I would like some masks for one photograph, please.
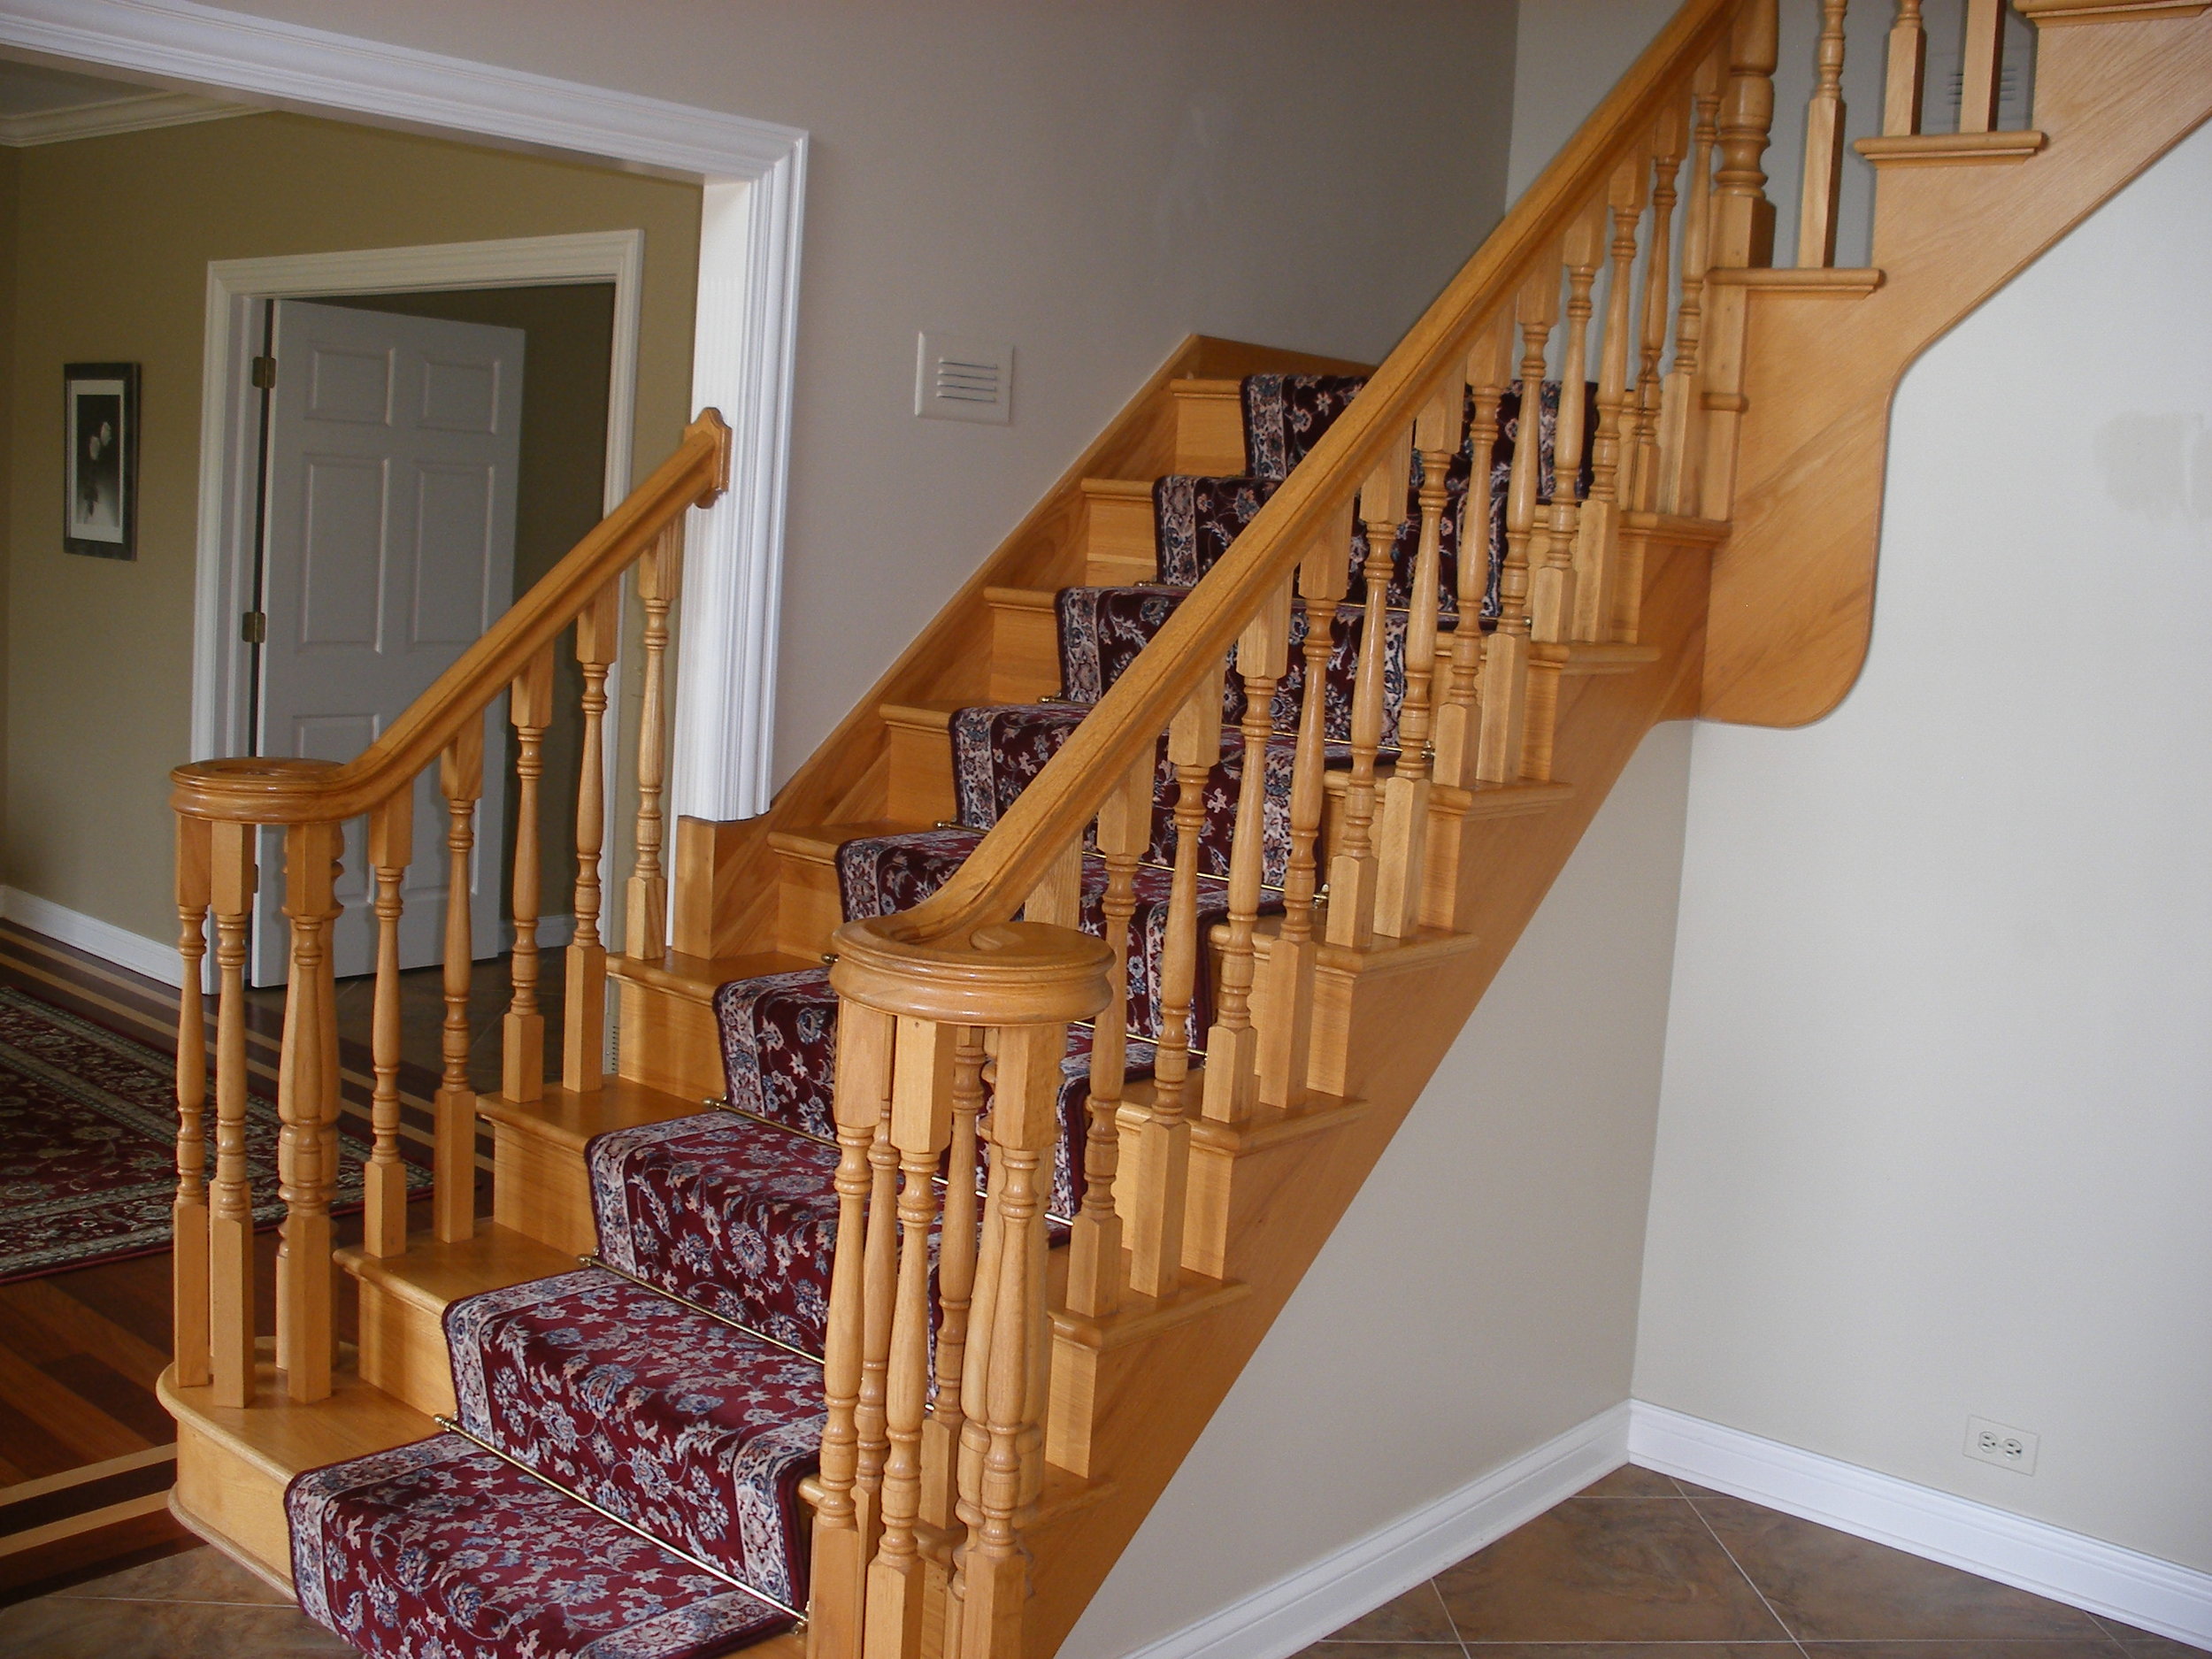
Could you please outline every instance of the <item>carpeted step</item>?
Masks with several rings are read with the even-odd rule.
[[[823,1418],[821,1365],[605,1271],[590,1268],[464,1298],[445,1310],[460,1429],[589,1502],[791,1606],[803,1605],[806,1521],[796,1487],[817,1465]]]
[[[980,833],[961,828],[856,840],[839,849],[839,883],[849,917],[897,913],[941,887],[981,838]],[[1172,880],[1172,870],[1148,862],[1134,874],[1126,1025],[1133,1038],[1156,1042],[1161,1031],[1161,975]],[[1103,902],[1107,873],[1102,859],[1087,854],[1083,863],[1078,926],[1096,937],[1104,937]],[[1201,940],[1228,916],[1227,882],[1219,877],[1201,876],[1197,887],[1197,921]],[[1213,1014],[1210,976],[1202,971],[1195,987],[1188,1027],[1190,1045],[1201,1048]],[[1276,914],[1281,910],[1279,894],[1263,894],[1261,914]],[[1133,1041],[1130,1065],[1135,1069],[1137,1043]]]
[[[804,1102],[804,1113],[828,1112],[833,1092],[836,1002],[826,969],[731,983],[719,989],[716,1000],[731,1107],[754,1117],[787,1122],[794,1102]],[[723,1176],[704,1165],[718,1158],[749,1159],[765,1179],[780,1179],[810,1159],[767,1148],[740,1153],[748,1138],[692,1118],[677,1123],[699,1125],[701,1171],[695,1175],[657,1174],[639,1195],[630,1189],[641,1179],[622,1163],[664,1136],[671,1156],[693,1144],[670,1125],[650,1125],[600,1138],[590,1152],[603,1250],[618,1225],[644,1205],[698,1206],[696,1182],[721,1183]],[[795,1195],[766,1197],[747,1189],[715,1204],[729,1212],[725,1219],[710,1224],[687,1260],[701,1265],[723,1255],[721,1240],[759,1237],[773,1247],[767,1271],[784,1273],[806,1240],[834,1237],[834,1203],[826,1198],[818,1232],[806,1232],[797,1216],[804,1202]],[[1055,1216],[1071,1219],[1083,1197],[1082,1147],[1087,1126],[1092,1033],[1080,1025],[1071,1029],[1058,1102],[1061,1132],[1047,1209]],[[1126,1076],[1149,1077],[1152,1045],[1133,1039],[1127,1048]],[[723,1304],[695,1295],[653,1271],[617,1259],[614,1263],[720,1310]],[[789,1336],[773,1324],[757,1327],[814,1351],[819,1335]],[[847,844],[862,864],[893,838]],[[804,1141],[824,1158],[819,1167],[834,1173],[834,1148]],[[789,1313],[796,1307],[796,1292],[778,1296],[776,1313]],[[730,1316],[754,1324],[733,1301]],[[603,1155],[609,1163],[605,1179],[599,1174]],[[654,1195],[661,1184],[669,1189],[665,1200]],[[841,849],[841,879],[848,860]]]
[[[810,1355],[823,1354],[838,1201],[833,1187],[839,1150],[810,1137],[728,1111],[710,1111],[602,1133],[586,1147],[601,1258],[612,1267]],[[820,1034],[793,1056],[808,1088],[829,1095],[835,1003],[824,984],[810,1008],[823,1016]]]
[[[1076,588],[1061,590],[1056,600],[1064,700],[1086,706],[1096,703],[1129,667],[1179,604],[1187,589],[1142,588]],[[1363,608],[1340,607],[1331,623],[1332,650],[1325,677],[1324,727],[1326,741],[1342,749],[1332,758],[1348,761],[1352,702],[1366,613]],[[1278,734],[1294,736],[1302,715],[1305,673],[1302,649],[1310,625],[1303,601],[1293,602],[1286,672],[1271,703],[1271,723]],[[1392,611],[1386,613],[1383,741],[1384,758],[1394,757],[1398,715],[1404,698],[1407,611]],[[1224,726],[1234,728],[1242,719],[1246,694],[1232,653],[1224,688]],[[1225,743],[1241,740],[1225,733]]]
[[[981,706],[956,710],[949,722],[957,816],[962,826],[983,830],[994,826],[1045,766],[1090,710],[1087,704],[1056,703]],[[1198,868],[1202,874],[1225,878],[1229,872],[1244,760],[1241,735],[1225,725],[1218,740],[1220,758],[1209,772],[1202,795],[1205,816],[1198,835]],[[1262,782],[1263,883],[1279,887],[1284,879],[1290,848],[1290,799],[1295,749],[1295,736],[1279,732],[1268,743]],[[1159,745],[1148,861],[1171,866],[1178,840],[1172,817],[1181,790],[1162,736]],[[1341,747],[1331,760],[1348,763],[1350,751]]]
[[[287,1491],[296,1585],[303,1609],[357,1649],[378,1659],[508,1659],[525,1654],[549,1659],[710,1659],[788,1628],[793,1621],[775,1607],[710,1575],[456,1434],[447,1434],[299,1474]]]

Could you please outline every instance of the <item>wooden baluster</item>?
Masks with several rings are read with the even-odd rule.
[[[1925,34],[1922,18],[1922,0],[1898,0],[1895,19],[1888,36],[1883,131],[1885,136],[1913,135],[1920,132],[1925,58]]]
[[[864,1249],[864,1302],[861,1380],[854,1416],[856,1439],[855,1496],[861,1513],[868,1517],[870,1538],[880,1541],[882,1478],[888,1455],[888,1379],[890,1350],[895,1309],[898,1249],[896,1197],[899,1156],[892,1141],[887,1102],[868,1151],[872,1179]],[[861,1617],[864,1632],[866,1590],[864,1566]],[[875,1552],[872,1547],[862,1561],[872,1561]]]
[[[605,826],[604,716],[607,706],[606,682],[618,644],[619,584],[611,582],[580,612],[575,624],[575,652],[584,684],[580,701],[582,721],[576,828],[577,864],[573,902],[574,927],[565,955],[563,1080],[568,1090],[581,1094],[600,1090],[604,1071],[605,949],[601,933],[602,888],[600,868]]]
[[[962,1424],[954,1474],[956,1487],[955,1517],[965,1531],[955,1545],[949,1582],[942,1659],[962,1659],[967,1555],[981,1520],[979,1500],[984,1470],[990,1447],[989,1414],[990,1363],[1001,1286],[1004,1210],[993,1201],[986,1206],[979,1242],[976,1279],[969,1320],[969,1338],[964,1362],[961,1396]],[[995,1196],[1003,1191],[1000,1156],[995,1143],[987,1145],[988,1192]],[[986,1041],[995,1044],[1000,1034],[992,1031]]]
[[[475,718],[466,721],[441,757],[441,790],[447,804],[449,872],[444,915],[442,1075],[434,1098],[434,1222],[437,1239],[449,1243],[473,1236],[476,1096],[470,1077],[471,1033],[468,1010],[472,973],[472,877],[474,810],[482,790],[483,723]]]
[[[1541,384],[1550,333],[1555,319],[1558,293],[1556,255],[1543,255],[1517,296],[1515,317],[1522,337],[1521,398],[1517,439],[1509,474],[1506,519],[1507,551],[1501,578],[1501,615],[1486,643],[1482,668],[1478,778],[1486,783],[1518,781],[1525,759],[1531,638],[1529,549],[1534,520],[1539,470]]]
[[[1155,1298],[1171,1293],[1179,1282],[1188,1165],[1189,1131],[1185,1102],[1189,1044],[1188,1020],[1203,948],[1197,925],[1198,842],[1204,818],[1203,794],[1208,773],[1219,758],[1223,670],[1217,667],[1204,676],[1171,723],[1167,751],[1179,787],[1173,820],[1178,833],[1158,990],[1159,1025],[1151,1111],[1134,1139],[1135,1173],[1128,1225],[1132,1254],[1132,1288]]]
[[[1533,637],[1540,643],[1563,643],[1572,637],[1578,582],[1573,563],[1579,515],[1579,475],[1585,426],[1588,325],[1592,311],[1591,294],[1603,245],[1605,203],[1594,199],[1570,226],[1562,251],[1568,275],[1567,325],[1554,449],[1554,487],[1549,501],[1548,546],[1544,565],[1531,574],[1531,610]],[[1525,388],[1523,438],[1533,437],[1527,415],[1532,403]]]
[[[642,690],[636,768],[639,803],[634,841],[634,862],[626,894],[626,953],[634,960],[658,963],[665,951],[666,879],[663,870],[664,759],[666,739],[665,655],[670,638],[668,617],[679,587],[682,529],[680,518],[664,531],[638,563],[637,590],[644,611]]]
[[[510,718],[517,734],[516,770],[518,785],[511,910],[514,934],[511,967],[511,1002],[503,1022],[503,1095],[511,1102],[542,1099],[544,1073],[544,1018],[539,1009],[540,949],[536,936],[541,897],[539,805],[544,735],[551,721],[554,677],[553,647],[549,644],[535,655],[510,687]]]
[[[1233,1124],[1248,1119],[1257,1099],[1257,1034],[1251,1007],[1256,972],[1255,937],[1263,878],[1265,776],[1274,694],[1286,670],[1293,581],[1287,575],[1263,601],[1240,637],[1235,656],[1246,700],[1241,718],[1242,761],[1231,852],[1228,927],[1219,970],[1215,1019],[1207,1038],[1202,1110],[1208,1118]]]
[[[1048,1339],[1044,1294],[1043,1165],[1057,1136],[1056,1102],[1065,1026],[1043,1025],[1000,1027],[992,1130],[996,1150],[988,1202],[1000,1217],[990,1338],[980,1401],[986,1437],[980,1458],[964,1464],[960,1512],[969,1534],[959,1561],[959,1595],[954,1609],[961,1622],[956,1659],[1021,1659],[1024,1609],[1030,1593],[1027,1552],[1021,1539],[1040,1491],[1043,1346]],[[1219,686],[1216,681],[1214,709],[1218,721]]]
[[[1101,805],[1096,822],[1096,845],[1107,872],[1102,900],[1103,936],[1111,956],[1111,999],[1095,1023],[1090,1067],[1084,1199],[1071,1228],[1066,1299],[1071,1310],[1094,1318],[1110,1313],[1121,1303],[1124,1224],[1115,1204],[1120,1142],[1119,1114],[1125,1087],[1128,965],[1135,875],[1148,845],[1156,775],[1155,757],[1148,749]]]
[[[219,1406],[242,1407],[251,1403],[256,1391],[254,1217],[247,1146],[248,1083],[244,974],[257,885],[256,852],[257,830],[251,826],[216,821],[211,826],[211,902],[215,919],[218,1005],[215,1078],[215,1176],[210,1196],[210,1332],[212,1400]]]
[[[1372,941],[1377,880],[1373,829],[1377,802],[1377,756],[1385,723],[1385,670],[1389,631],[1387,601],[1393,549],[1403,518],[1409,486],[1410,433],[1393,440],[1385,459],[1365,480],[1358,499],[1366,542],[1363,610],[1351,716],[1352,764],[1341,807],[1343,827],[1337,851],[1331,862],[1325,937],[1330,943],[1363,949]]]
[[[203,966],[206,953],[206,924],[211,898],[212,841],[208,820],[180,817],[176,821],[175,890],[180,927],[180,976],[175,1074],[178,1108],[177,1185],[173,1204],[173,1351],[176,1381],[181,1386],[201,1386],[210,1382],[210,1222],[207,1189],[208,1138],[205,1115],[209,1054],[203,997]]]
[[[1436,717],[1434,775],[1440,783],[1464,789],[1477,782],[1479,728],[1478,690],[1486,638],[1479,625],[1489,583],[1491,555],[1492,482],[1502,395],[1511,371],[1515,331],[1513,317],[1506,311],[1479,330],[1469,354],[1466,373],[1473,394],[1469,428],[1471,470],[1469,489],[1463,500],[1460,540],[1458,622],[1452,637],[1449,687]]]
[[[1635,393],[1627,408],[1633,436],[1625,432],[1617,501],[1621,511],[1652,511],[1658,504],[1660,471],[1659,431],[1663,403],[1661,365],[1667,342],[1677,176],[1686,143],[1686,111],[1678,101],[1663,112],[1655,132],[1652,167],[1652,234],[1643,277],[1641,338]],[[1617,551],[1617,519],[1606,563],[1606,587],[1616,619],[1624,608],[1625,574],[1610,554]],[[1615,630],[1596,637],[1622,637]]]
[[[1845,56],[1844,27],[1847,0],[1821,0],[1822,20],[1817,48],[1816,87],[1808,105],[1797,265],[1801,268],[1832,266],[1834,262],[1846,114],[1840,85]]]
[[[1421,910],[1431,790],[1429,750],[1436,679],[1441,529],[1447,497],[1447,469],[1459,446],[1467,390],[1463,373],[1455,371],[1426,402],[1415,422],[1414,446],[1421,459],[1424,477],[1417,496],[1421,518],[1405,649],[1405,689],[1400,711],[1398,762],[1382,793],[1373,931],[1386,937],[1405,938],[1417,928]]]
[[[1674,358],[1663,383],[1657,509],[1665,513],[1694,515],[1699,509],[1701,465],[1705,428],[1700,358],[1712,213],[1712,158],[1717,134],[1717,119],[1725,69],[1724,50],[1717,50],[1697,68],[1693,83],[1693,135],[1680,270],[1681,292],[1676,323]]]
[[[276,1262],[277,1363],[287,1377],[287,1394],[296,1403],[311,1403],[330,1394],[334,1337],[330,1207],[335,1171],[326,1164],[324,1119],[334,1102],[326,1102],[326,1011],[334,998],[327,928],[340,911],[334,896],[341,826],[325,823],[293,826],[287,830],[284,913],[289,920],[291,942],[278,1085],[280,1195],[285,1205]]]
[[[1715,186],[1710,267],[1723,269],[1768,266],[1771,262],[1774,211],[1764,194],[1765,175],[1761,165],[1771,122],[1778,26],[1775,0],[1746,0],[1735,19],[1730,43],[1731,65],[1718,125],[1719,166]],[[1732,513],[1738,438],[1743,410],[1743,352],[1748,290],[1740,285],[1708,283],[1706,292],[1704,440],[1701,482],[1701,517],[1726,520]]]
[[[940,1324],[936,1346],[938,1392],[923,1432],[920,1519],[939,1529],[949,1529],[956,1522],[956,1463],[964,1420],[962,1401],[970,1306],[978,1271],[978,1119],[983,1100],[982,1074],[986,1056],[980,1029],[963,1025],[956,1032],[951,1087],[949,1152],[939,1270]],[[1114,1223],[1112,1267],[1117,1284],[1120,1267],[1118,1221]],[[1107,1204],[1111,1202],[1111,1165],[1104,1175]],[[1076,1282],[1071,1257],[1071,1286]],[[1076,1237],[1083,1237],[1079,1217]]]
[[[1579,518],[1574,638],[1594,641],[1609,637],[1614,570],[1618,547],[1618,511],[1624,478],[1632,472],[1635,435],[1629,411],[1634,396],[1630,377],[1633,267],[1638,250],[1638,228],[1645,206],[1646,157],[1640,150],[1616,167],[1607,193],[1613,223],[1608,292],[1596,399],[1599,418],[1591,449],[1592,484]]]
[[[1995,128],[2001,88],[2003,0],[1966,0],[1965,37],[1962,64],[1961,98],[1958,127],[1959,133],[1986,133]]]
[[[373,1256],[397,1256],[406,1249],[407,1214],[406,1168],[399,1155],[400,1102],[397,1079],[403,1044],[399,972],[399,926],[403,912],[402,884],[411,859],[415,791],[411,786],[399,791],[369,814],[368,861],[373,873],[378,941],[372,1023],[372,1063],[374,1079],[372,1102],[373,1149],[365,1174],[364,1248]]]
[[[862,1650],[866,1565],[875,1551],[878,1519],[873,1494],[862,1491],[858,1479],[858,1412],[864,1363],[867,1205],[873,1182],[870,1156],[885,1114],[892,1078],[894,1025],[892,1016],[845,998],[839,1007],[833,1106],[840,1154],[834,1179],[840,1217],[833,1254],[830,1310],[825,1344],[824,1388],[826,1414],[820,1455],[821,1498],[815,1509],[808,1649],[810,1659],[856,1659]]]
[[[1348,500],[1312,543],[1299,568],[1297,580],[1305,607],[1306,632],[1302,646],[1303,682],[1290,804],[1290,842],[1286,871],[1284,921],[1269,950],[1264,977],[1256,986],[1256,1014],[1260,1026],[1257,1095],[1265,1105],[1289,1106],[1298,1102],[1304,1090],[1310,1040],[1318,877],[1317,849],[1325,803],[1326,675],[1333,651],[1334,622],[1349,581],[1344,549],[1349,543],[1353,503]]]
[[[888,1448],[881,1477],[881,1540],[868,1569],[864,1648],[875,1659],[912,1659],[920,1653],[926,1566],[917,1540],[923,1495],[923,1432],[931,1379],[930,1234],[937,1215],[935,1174],[951,1139],[956,1060],[960,1027],[901,1015],[896,1021],[888,1141],[897,1153],[902,1178],[896,1213],[900,1236],[889,1348],[886,1411]]]

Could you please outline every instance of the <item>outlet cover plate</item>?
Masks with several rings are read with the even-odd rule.
[[[1970,1417],[1964,1452],[1964,1455],[2031,1477],[2034,1472],[2039,1444],[2039,1435],[1978,1417]]]

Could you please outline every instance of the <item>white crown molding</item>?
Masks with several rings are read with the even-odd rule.
[[[1215,1612],[1205,1618],[1134,1651],[1127,1659],[1284,1659],[1495,1540],[1626,1462],[1630,1406],[1624,1402],[1386,1526]]]
[[[256,112],[252,108],[182,93],[148,94],[69,107],[0,116],[0,147],[24,148],[234,118]]]
[[[2098,1613],[2200,1647],[2212,1647],[2212,1575],[1885,1474],[1640,1401],[1632,1402],[1627,1452],[1640,1465]]]
[[[334,111],[698,176],[705,184],[693,405],[718,407],[733,428],[732,488],[712,509],[694,517],[684,582],[672,803],[677,813],[726,820],[765,810],[772,769],[775,657],[807,142],[801,129],[175,0],[0,0],[0,44],[306,109]]]
[[[181,959],[174,943],[156,941],[12,887],[0,887],[0,917],[65,944],[172,987],[181,984]]]

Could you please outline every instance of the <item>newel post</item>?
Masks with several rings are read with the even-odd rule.
[[[1112,957],[1105,942],[1067,927],[1025,922],[987,926],[941,941],[904,938],[905,917],[847,923],[835,935],[832,983],[841,998],[836,1094],[840,1209],[825,1360],[826,1427],[814,1542],[808,1650],[815,1659],[919,1659],[929,1576],[920,1531],[933,1525],[926,1494],[956,1492],[956,1525],[944,1651],[961,1659],[1017,1659],[1030,1586],[1025,1536],[1041,1491],[1048,1359],[1045,1210],[1058,1132],[1057,1098],[1069,1023],[1094,1017],[1110,1000]],[[979,1229],[964,1352],[931,1340],[931,1233],[957,1225]],[[973,1035],[989,1052],[988,1186],[979,1222],[973,1204],[944,1196],[976,1178],[956,1160],[941,1193],[934,1177],[972,1106]]]

